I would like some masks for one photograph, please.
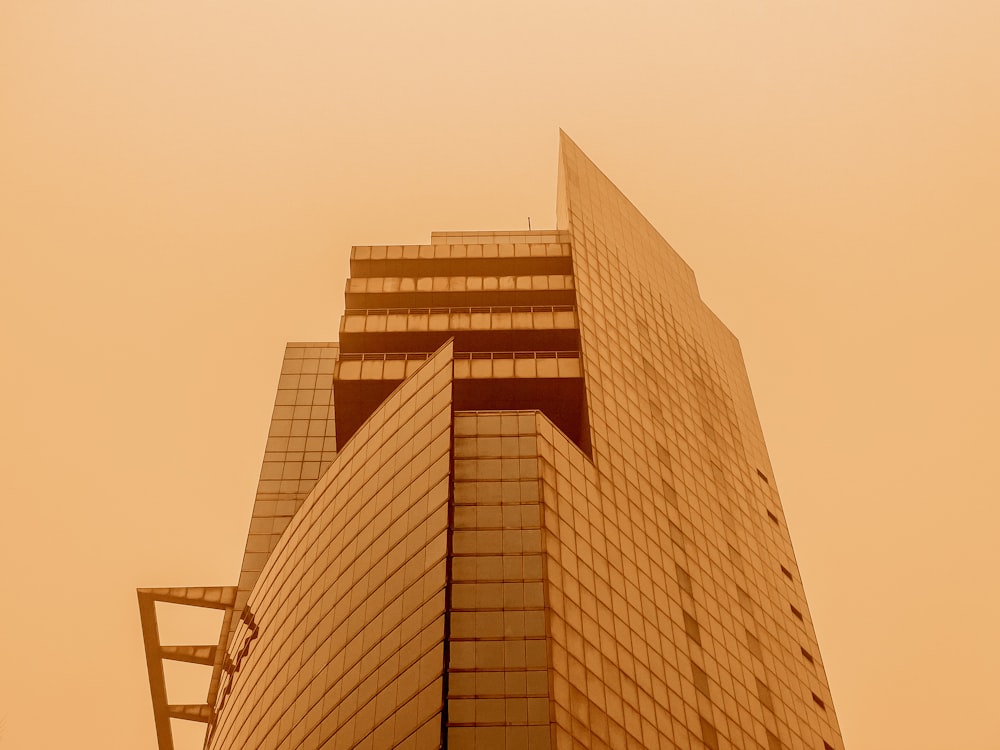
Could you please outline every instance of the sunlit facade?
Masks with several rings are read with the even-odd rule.
[[[668,244],[568,137],[561,136],[556,231],[433,233],[430,245],[353,247],[339,342],[287,345],[238,586],[213,589],[148,589],[139,591],[160,749],[171,749],[170,718],[206,722],[206,748],[667,748],[843,750],[838,725],[737,340],[700,300],[693,273]],[[211,647],[159,647],[153,603],[158,600],[214,607],[226,612],[220,643]],[[171,706],[164,697],[162,659],[181,659],[214,667],[205,705]]]

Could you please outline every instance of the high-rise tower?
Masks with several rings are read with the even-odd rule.
[[[160,750],[171,747],[170,717],[205,721],[208,748],[703,748],[842,750],[840,734],[738,343],[700,299],[693,274],[671,247],[566,135],[561,136],[557,231],[434,233],[430,245],[354,247],[339,344],[288,344],[238,586],[209,589],[146,589],[139,592]],[[153,602],[159,600],[215,607],[227,613],[218,646],[159,646]],[[169,706],[163,688],[162,658],[214,665],[205,705]]]

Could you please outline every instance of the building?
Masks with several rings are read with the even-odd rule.
[[[139,590],[159,747],[170,748],[170,717],[207,722],[209,748],[654,748],[842,750],[843,744],[738,343],[700,299],[693,273],[662,237],[568,137],[561,135],[556,231],[434,233],[430,245],[354,247],[339,343],[288,344],[238,586],[220,588]],[[217,646],[159,646],[153,604],[157,600],[220,608],[226,617]],[[163,688],[162,658],[214,666],[205,705],[168,706]]]

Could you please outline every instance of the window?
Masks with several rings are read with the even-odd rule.
[[[706,747],[710,748],[713,750],[719,750],[718,736],[715,727],[703,717],[699,717],[701,726],[702,738]]]
[[[790,605],[790,609],[793,614],[800,620],[804,620],[803,615],[794,605]]]
[[[692,662],[691,664],[694,686],[706,696],[710,696],[709,680],[706,672],[703,670],[696,664]]]
[[[768,686],[757,677],[756,681],[758,697],[763,706],[773,712],[774,710],[774,706],[771,692]]]
[[[737,590],[738,600],[743,608],[753,611],[753,601],[748,592],[738,585]]]
[[[678,564],[675,563],[675,568],[680,588],[689,593],[689,594],[693,594],[693,587],[691,579],[687,571]]]
[[[701,645],[700,634],[700,630],[697,622],[694,617],[684,611],[683,615],[685,630],[690,639],[699,645]]]

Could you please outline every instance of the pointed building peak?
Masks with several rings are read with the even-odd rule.
[[[573,146],[578,149],[580,148],[575,142],[568,134],[563,128],[559,128],[559,133],[560,147],[564,144],[569,144]]]

